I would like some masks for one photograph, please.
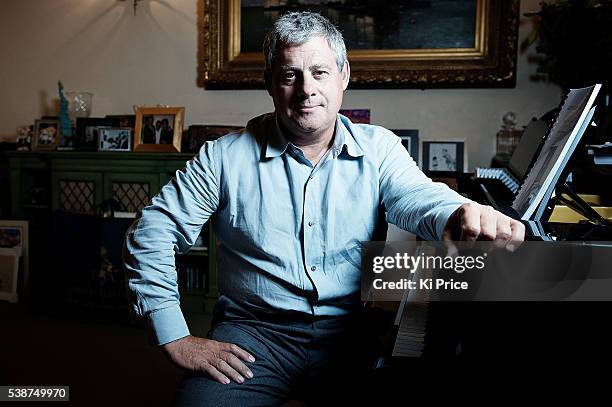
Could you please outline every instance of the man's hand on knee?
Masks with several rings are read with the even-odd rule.
[[[164,345],[162,347],[169,358],[177,365],[182,368],[195,372],[203,373],[209,377],[223,384],[230,384],[230,379],[237,383],[243,383],[246,378],[252,378],[253,374],[243,362],[254,362],[255,358],[247,352],[236,345],[202,338],[195,337],[190,335]]]

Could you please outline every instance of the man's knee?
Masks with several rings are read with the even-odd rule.
[[[225,322],[217,325],[210,331],[208,336],[211,340],[235,344],[251,354],[255,357],[255,362],[244,362],[253,373],[253,377],[240,384],[233,382],[222,384],[201,374],[186,373],[175,395],[174,406],[203,406],[234,405],[263,406],[280,405],[285,401],[295,379],[292,371],[285,368],[296,363],[288,363],[283,359],[289,357],[290,353],[273,343],[269,343],[254,327],[235,322]]]
[[[286,400],[286,393],[272,384],[264,380],[246,381],[242,384],[232,382],[228,384],[223,384],[203,376],[189,373],[186,373],[176,392],[173,407],[210,406],[269,406],[280,405]]]

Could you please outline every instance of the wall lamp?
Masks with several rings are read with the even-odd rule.
[[[138,3],[142,1],[143,0],[132,0],[133,4],[134,14],[135,17],[136,15],[136,14]],[[127,0],[118,0],[121,1],[129,1]]]

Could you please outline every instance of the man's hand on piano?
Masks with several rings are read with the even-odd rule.
[[[523,242],[525,233],[525,228],[522,223],[501,213],[490,206],[481,205],[475,202],[470,202],[462,205],[451,215],[445,227],[443,235],[443,239],[447,241],[453,240],[470,241],[482,240],[485,241],[494,241],[497,247],[504,247],[512,252]]]

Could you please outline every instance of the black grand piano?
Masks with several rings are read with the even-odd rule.
[[[503,361],[516,363],[552,360],[612,361],[612,329],[608,326],[612,318],[612,301],[579,301],[445,302],[415,303],[404,301],[399,304],[395,319],[395,337],[388,357],[381,364],[395,369],[407,365],[414,365],[416,359]],[[585,144],[580,143],[563,170],[549,201],[536,220],[522,220],[526,227],[526,240],[543,241],[553,245],[563,242],[594,242],[612,247],[612,224],[601,211],[612,206],[612,165],[596,165],[588,154]],[[493,206],[502,212],[519,219],[519,214],[511,207],[517,190],[509,187],[506,179],[479,177],[475,174],[462,174],[453,181],[458,190],[477,202]],[[521,156],[520,145],[506,170],[510,177],[525,178],[536,150],[531,144],[529,157]],[[551,126],[543,121],[535,121],[525,132],[523,146],[538,141]],[[429,174],[433,177],[449,178],[453,174]]]

